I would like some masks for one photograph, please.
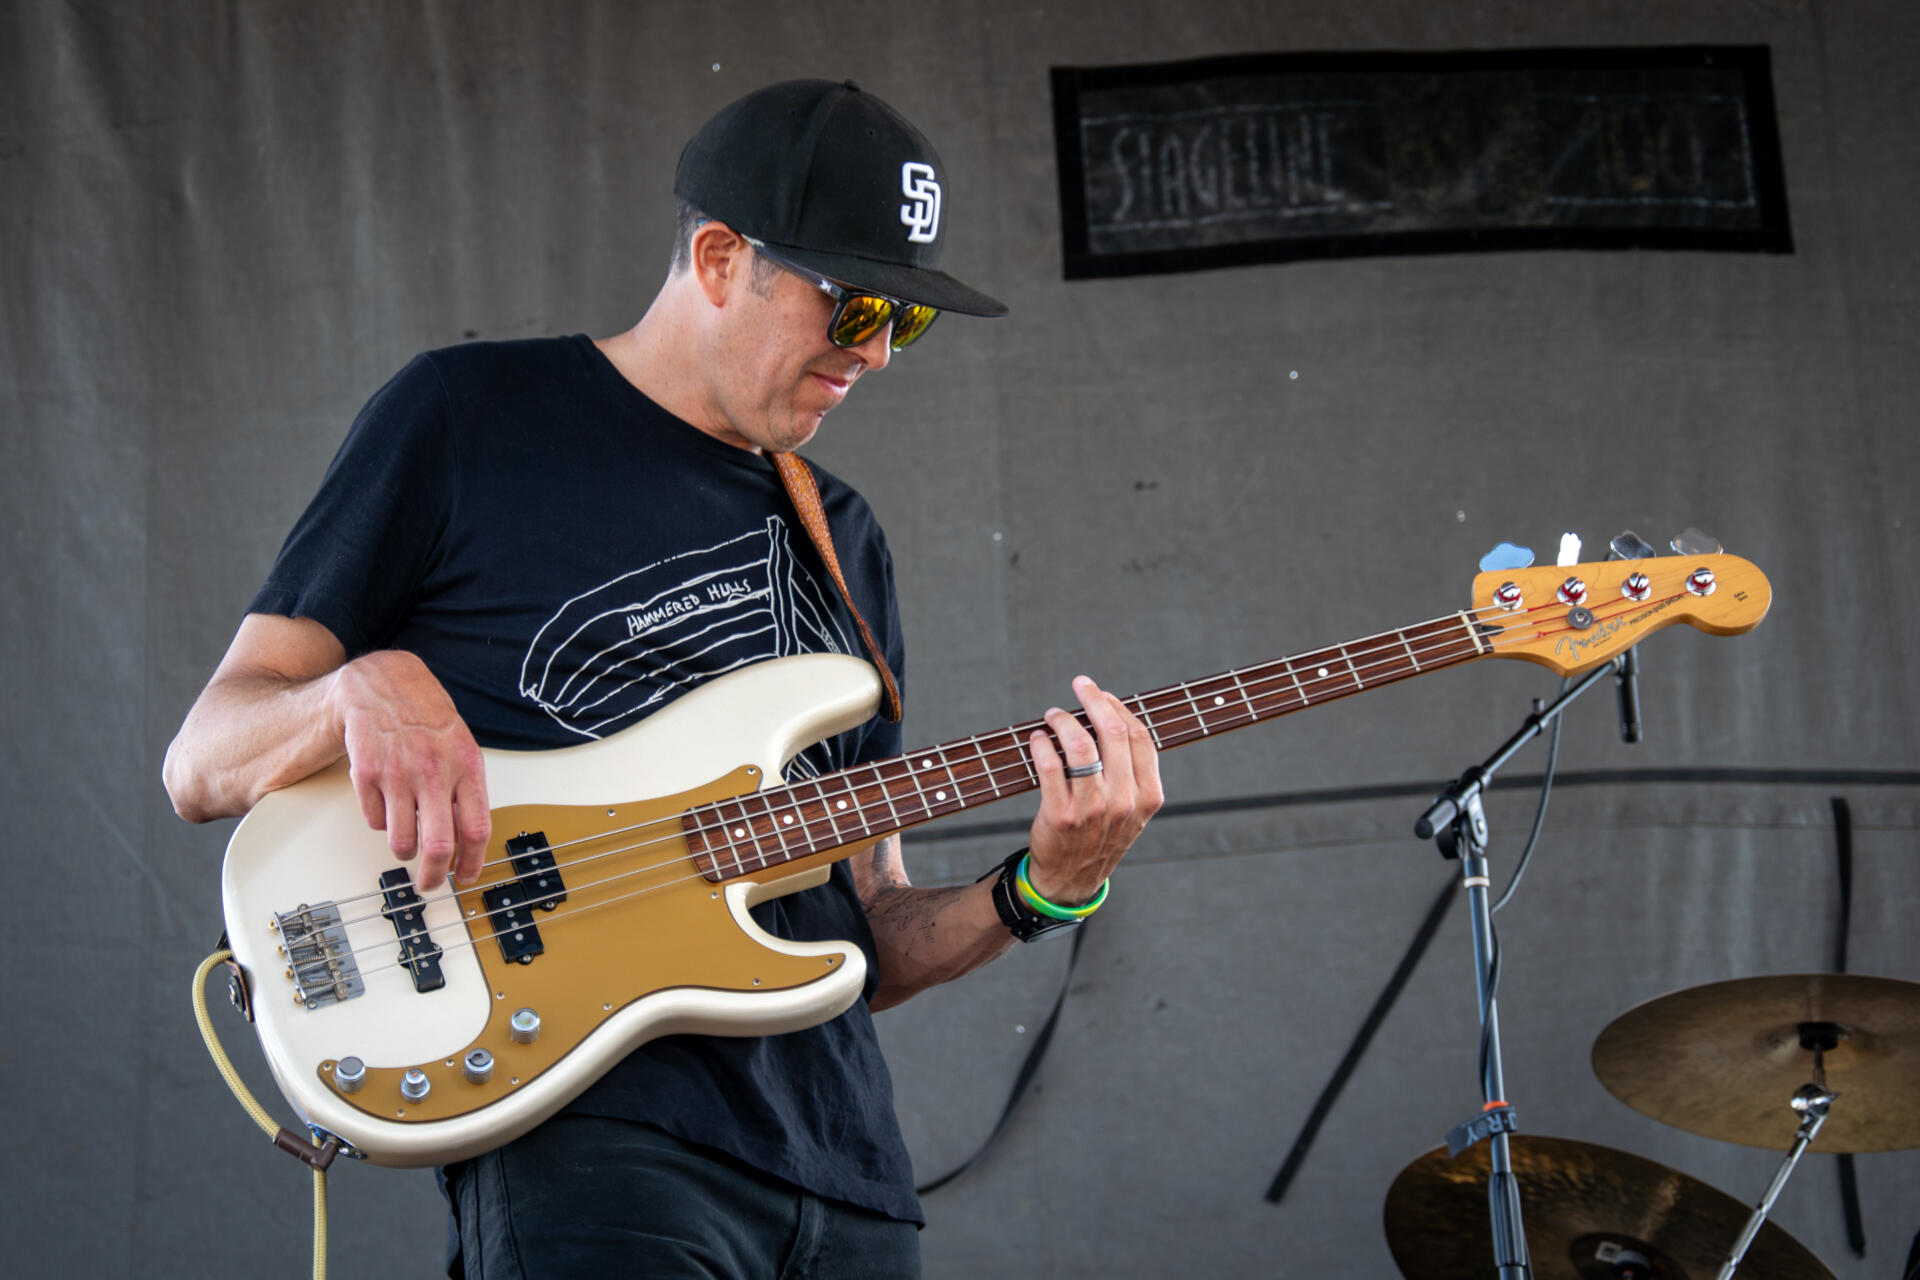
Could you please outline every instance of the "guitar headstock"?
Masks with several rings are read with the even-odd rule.
[[[1741,634],[1757,626],[1769,610],[1772,589],[1763,573],[1751,563],[1736,556],[1717,553],[1489,570],[1476,576],[1473,589],[1474,617],[1494,655],[1518,658],[1544,665],[1567,677],[1609,661],[1656,630],[1680,621],[1715,635]]]

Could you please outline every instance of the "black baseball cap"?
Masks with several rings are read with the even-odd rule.
[[[851,81],[797,80],[760,88],[722,109],[684,146],[673,185],[676,195],[709,216],[768,245],[785,258],[852,287],[963,314],[1000,317],[1007,306],[936,269],[946,226],[946,171],[932,145],[901,114]]]

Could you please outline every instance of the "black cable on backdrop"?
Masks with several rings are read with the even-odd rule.
[[[1461,884],[1457,877],[1449,876],[1424,918],[1414,938],[1317,1101],[1265,1195],[1269,1202],[1278,1204],[1302,1164],[1321,1127],[1373,1037],[1397,999],[1443,921]]]
[[[1002,1111],[990,1132],[973,1154],[948,1172],[916,1188],[917,1194],[926,1195],[960,1177],[983,1159],[1005,1129],[1024,1097],[1041,1064],[1055,1030],[1076,969],[1089,922],[1084,922],[1072,931],[1073,939],[1067,966],[1052,1010],[1032,1042],[1026,1057],[1017,1073]]]
[[[1850,928],[1852,881],[1852,831],[1850,809],[1844,796],[1834,796],[1829,798],[1834,820],[1839,895],[1838,916],[1833,972],[1847,973],[1847,956]],[[1865,1258],[1866,1244],[1853,1153],[1844,1151],[1837,1156],[1842,1210],[1850,1247],[1856,1256]]]
[[[1835,950],[1834,972],[1847,973],[1852,889],[1852,828],[1850,810],[1847,800],[1841,796],[1829,798],[1834,820],[1838,885],[1839,889],[1839,911]]]

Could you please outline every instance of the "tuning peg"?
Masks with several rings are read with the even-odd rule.
[[[1654,557],[1657,553],[1656,548],[1631,530],[1625,530],[1610,541],[1611,558],[1625,560]]]
[[[1503,541],[1493,548],[1480,559],[1479,565],[1482,572],[1525,568],[1534,564],[1534,554],[1530,548]]]
[[[1670,542],[1673,550],[1683,555],[1707,555],[1720,553],[1723,549],[1721,542],[1716,538],[1694,527],[1690,526]]]
[[[1578,564],[1583,540],[1576,533],[1566,532],[1561,535],[1556,565],[1563,567]]]

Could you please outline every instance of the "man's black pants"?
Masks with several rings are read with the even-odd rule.
[[[504,1147],[447,1169],[467,1280],[544,1280],[590,1276],[682,1280],[899,1280],[921,1276],[917,1227],[842,1203],[824,1200],[645,1124],[566,1113]]]

